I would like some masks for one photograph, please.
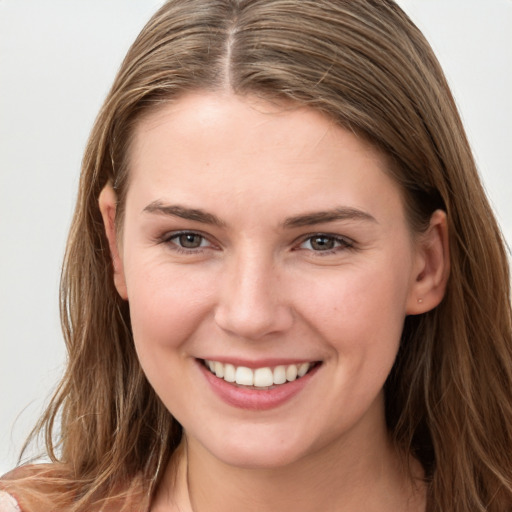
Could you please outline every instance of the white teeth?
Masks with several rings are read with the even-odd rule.
[[[286,370],[286,380],[289,381],[293,381],[297,378],[298,370],[296,365],[289,365]]]
[[[235,382],[236,379],[235,368],[232,364],[226,364],[224,368],[224,380],[228,382]]]
[[[305,363],[285,365],[279,365],[273,368],[269,367],[264,367],[253,369],[241,366],[236,367],[232,364],[209,360],[204,361],[209,370],[219,378],[223,378],[227,382],[234,383],[244,386],[253,386],[259,388],[267,388],[293,381],[304,376],[314,364],[312,363]]]
[[[282,384],[286,382],[286,367],[284,366],[278,366],[274,368],[273,376],[275,385],[276,384]]]
[[[254,386],[259,387],[268,387],[274,385],[273,373],[271,369],[267,367],[263,368],[259,368],[254,371]]]
[[[217,377],[221,378],[224,377],[224,366],[223,364],[219,362],[215,362],[215,366],[214,371]]]
[[[299,365],[298,370],[298,377],[302,377],[306,374],[310,367],[310,363],[303,363]]]
[[[235,374],[235,383],[242,385],[250,386],[254,385],[254,375],[253,371],[249,368],[245,367],[237,367]]]

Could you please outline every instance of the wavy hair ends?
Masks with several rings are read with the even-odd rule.
[[[69,486],[77,491],[73,511],[85,510],[96,502],[104,501],[122,484],[140,474],[150,496],[181,437],[181,428],[169,414],[147,382],[138,363],[132,339],[128,306],[118,295],[113,284],[111,259],[98,204],[99,193],[109,180],[118,193],[117,228],[122,229],[123,204],[129,184],[129,149],[134,126],[142,117],[165,103],[197,90],[228,90],[240,95],[255,95],[279,103],[306,105],[321,112],[371,142],[390,158],[389,172],[401,187],[412,230],[423,231],[436,208],[447,211],[450,235],[451,275],[443,302],[431,313],[406,319],[400,353],[385,388],[388,426],[395,443],[406,456],[418,457],[425,469],[429,487],[428,511],[505,511],[512,507],[512,347],[508,265],[503,240],[483,190],[457,110],[440,66],[421,33],[392,0],[170,0],[151,18],[130,49],[94,125],[84,157],[77,204],[66,253],[61,286],[61,318],[70,361],[63,380],[35,431],[45,433],[48,454],[69,469]],[[53,436],[60,415],[60,435]]]

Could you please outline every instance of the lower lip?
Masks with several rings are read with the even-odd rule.
[[[286,403],[299,393],[310,381],[321,365],[317,365],[304,376],[295,380],[275,387],[271,389],[263,389],[261,390],[239,387],[232,383],[228,383],[223,379],[217,377],[208,370],[201,361],[197,361],[202,372],[215,394],[221,398],[225,403],[238,408],[257,411],[273,409]]]

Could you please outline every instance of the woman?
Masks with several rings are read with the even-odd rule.
[[[0,481],[4,500],[23,510],[182,510],[329,510],[506,511],[512,507],[511,412],[512,355],[508,269],[501,236],[483,191],[451,94],[438,64],[422,35],[393,1],[189,1],[169,1],[152,18],[129,51],[93,129],[84,160],[78,202],[67,251],[62,284],[62,315],[70,359],[65,377],[37,430],[45,433],[51,465],[20,467]]]

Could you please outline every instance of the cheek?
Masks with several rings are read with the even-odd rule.
[[[198,326],[204,324],[210,310],[211,292],[204,275],[195,274],[186,269],[181,270],[147,261],[131,261],[127,268],[127,283],[131,322],[135,346],[142,369],[151,385],[169,409],[174,412],[188,409],[182,387],[188,386],[190,365],[195,364],[195,360],[191,359],[186,349],[200,333]]]
[[[389,351],[394,354],[397,350],[403,326],[409,289],[409,259],[398,254],[393,257],[384,258],[371,265],[352,266],[333,270],[320,279],[311,279],[303,285],[301,295],[301,312],[309,321],[336,350],[342,354],[357,352],[363,357],[367,355],[365,351],[373,353]]]
[[[310,282],[307,291],[303,296],[302,316],[308,320],[309,325],[314,325],[318,338],[324,345],[330,355],[328,362],[332,368],[332,379],[325,393],[326,401],[330,404],[335,415],[339,415],[339,422],[349,421],[362,416],[379,395],[393,365],[399,348],[405,313],[405,307],[408,288],[407,272],[400,270],[400,266],[383,264],[374,267],[354,268],[341,270],[322,283],[318,280]]]
[[[199,272],[195,273],[184,267],[182,269],[149,261],[139,261],[133,260],[126,266],[128,297],[133,333],[136,346],[142,355],[147,350],[152,352],[178,348],[192,336],[197,326],[208,313],[212,295],[212,288],[208,285],[209,281],[204,274]]]

